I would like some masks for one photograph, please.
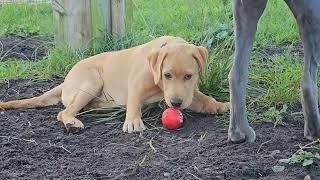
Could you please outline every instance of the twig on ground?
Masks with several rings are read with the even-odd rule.
[[[139,166],[142,166],[144,163],[147,157],[147,155],[144,155],[143,159],[140,161]]]
[[[147,143],[151,149],[152,149],[154,153],[157,153],[157,151],[155,147],[154,148],[152,141],[153,143],[153,137],[151,140],[147,142]]]
[[[316,140],[311,142],[303,146],[298,146],[302,149],[303,149],[312,145],[317,144],[315,143],[320,143],[320,139],[318,139]]]
[[[207,134],[207,130],[203,135],[202,134],[198,140],[199,143],[203,141]]]
[[[262,143],[261,144],[258,150],[257,149],[257,153],[259,153],[263,145],[264,145],[270,142],[271,140],[271,139],[267,141]]]
[[[311,146],[316,144],[319,143],[320,143],[320,139],[318,139],[316,140],[311,142],[303,146],[299,145],[299,147],[300,149],[296,151],[296,153],[302,150],[309,149],[313,149],[320,150],[320,148],[319,147]]]
[[[9,142],[10,140],[10,139],[22,141],[34,143],[37,145],[39,144],[34,140],[32,139],[27,139],[14,137],[10,136],[0,136],[0,138],[6,138]]]
[[[202,179],[193,174],[189,172],[187,173],[192,176],[196,179],[198,180],[202,180]]]
[[[60,146],[58,147],[60,147],[64,150],[70,154],[72,153],[62,145]]]
[[[162,156],[167,159],[171,159],[169,157],[163,154],[159,153],[157,153],[157,154]]]
[[[305,150],[309,149],[320,150],[320,148],[312,146],[310,147],[305,147],[302,149],[299,150]]]
[[[62,145],[59,146],[51,143],[50,139],[48,142],[49,146],[50,146],[63,149],[64,150],[70,154],[73,153],[67,149]]]

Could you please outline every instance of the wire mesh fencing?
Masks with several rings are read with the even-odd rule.
[[[0,4],[12,4],[27,3],[51,3],[51,0],[0,0]]]

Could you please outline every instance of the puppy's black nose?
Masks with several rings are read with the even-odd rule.
[[[173,107],[179,108],[182,104],[182,100],[178,98],[173,98],[173,100],[172,98],[170,102]]]

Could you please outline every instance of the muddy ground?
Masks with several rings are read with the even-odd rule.
[[[315,162],[312,166],[303,168],[299,165],[287,166],[283,172],[277,173],[273,172],[271,167],[277,164],[278,159],[286,158],[299,149],[298,145],[304,145],[308,143],[303,137],[303,119],[286,118],[285,125],[273,128],[271,123],[260,123],[252,124],[257,134],[257,139],[256,143],[233,144],[227,142],[227,128],[222,121],[222,117],[215,117],[203,115],[195,115],[195,118],[188,118],[182,129],[171,131],[160,129],[147,130],[142,134],[126,134],[121,131],[122,123],[118,121],[113,123],[97,125],[84,130],[81,134],[67,134],[62,125],[56,121],[56,116],[63,106],[59,105],[51,107],[35,109],[9,110],[0,110],[0,179],[138,179],[260,179],[271,180],[287,179],[289,180],[302,179],[308,174],[314,179],[320,179],[320,162]],[[47,81],[23,80],[12,80],[0,83],[0,101],[4,101],[38,95],[60,83],[61,78],[54,78]]]
[[[50,37],[42,35],[38,35],[27,37],[18,36],[14,35],[7,35],[9,36],[4,36],[0,37],[0,61],[15,60],[17,59],[27,61],[36,61],[40,60],[47,55],[48,48],[52,47],[53,45],[53,39]]]

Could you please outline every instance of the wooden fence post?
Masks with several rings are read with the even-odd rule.
[[[90,14],[90,0],[80,0],[82,1],[74,0],[54,0],[53,3],[54,12],[55,34],[55,41],[58,46],[64,46],[66,45],[74,49],[84,49],[90,46],[90,41],[92,36]]]
[[[104,37],[108,34],[120,36],[124,35],[126,25],[131,27],[132,17],[132,0],[53,0],[54,18],[54,25],[55,41],[57,46],[67,46],[73,49],[85,49],[99,44],[99,41],[94,41]],[[126,11],[130,16],[126,17]],[[126,20],[130,21],[126,24]]]
[[[109,35],[112,34],[112,30],[111,11],[111,0],[91,0],[91,9],[90,7],[91,13],[91,19],[92,39],[92,46],[94,47],[98,47],[102,42],[103,44],[104,37],[109,34]]]
[[[125,0],[113,0],[111,1],[111,5],[112,27],[112,34],[115,35],[122,35],[124,34],[125,26]]]
[[[128,29],[132,25],[133,11],[133,4],[132,0],[111,0],[111,4],[112,28],[112,34],[115,35],[121,36],[125,34],[126,27]]]

